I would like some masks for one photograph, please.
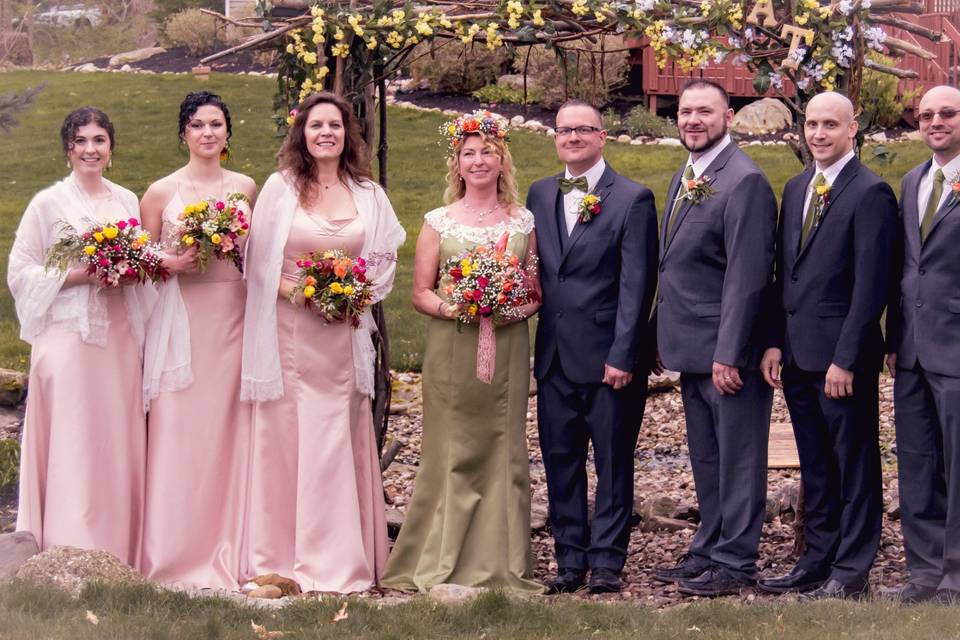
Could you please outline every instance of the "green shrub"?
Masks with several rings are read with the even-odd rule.
[[[481,44],[465,44],[458,41],[453,41],[438,47],[430,43],[423,43],[413,51],[412,56],[417,59],[411,64],[411,74],[416,81],[427,79],[431,90],[467,94],[480,89],[487,85],[495,82],[508,58],[504,48],[491,51]]]
[[[153,9],[150,15],[157,24],[162,24],[171,16],[186,9],[194,8],[198,9],[203,8],[222,12],[224,8],[223,0],[152,0]]]
[[[17,482],[19,468],[20,446],[18,441],[10,439],[0,440],[0,490],[3,490]]]
[[[602,112],[602,126],[609,134],[614,135],[620,134],[623,129],[622,121],[618,113],[613,109],[607,109]]]
[[[169,17],[164,26],[164,34],[170,45],[175,47],[182,46],[186,47],[192,56],[199,56],[213,51],[225,42],[224,34],[216,19],[210,15],[202,13],[199,9],[186,9]]]
[[[79,27],[46,25],[36,25],[34,29],[32,51],[35,64],[68,65],[138,48],[150,42],[152,26],[146,17],[137,16],[122,24],[105,24]]]
[[[521,74],[526,66],[528,77],[540,93],[540,102],[547,107],[556,107],[568,99],[577,98],[599,107],[608,102],[611,91],[623,83],[628,69],[626,52],[623,38],[618,36],[602,36],[591,42],[586,39],[564,43],[568,46],[582,51],[548,49],[545,45],[531,46],[528,65],[526,52],[520,52],[515,62],[516,71]]]
[[[860,94],[861,114],[859,119],[861,131],[866,131],[872,129],[882,129],[894,127],[898,124],[907,105],[915,95],[914,90],[898,97],[899,81],[896,77],[877,71],[864,68]],[[880,64],[892,66],[894,61],[889,58],[872,52],[869,57]]]
[[[496,84],[487,85],[476,91],[472,92],[473,97],[480,101],[485,103],[508,104],[524,104],[523,93],[523,89],[515,89],[504,85]],[[528,90],[527,95],[527,103],[537,102],[535,92]]]
[[[627,134],[633,137],[639,136],[664,137],[677,137],[678,133],[676,126],[671,119],[657,116],[642,105],[638,105],[632,108],[623,120],[623,126]]]

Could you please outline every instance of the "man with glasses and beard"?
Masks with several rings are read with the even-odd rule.
[[[606,138],[599,111],[587,103],[570,100],[557,111],[555,145],[565,172],[535,182],[529,189],[527,203],[535,218],[543,300],[538,319],[534,372],[538,382],[538,427],[547,480],[551,526],[559,571],[548,593],[574,592],[583,587],[588,569],[590,593],[620,592],[620,573],[625,563],[633,503],[634,452],[645,402],[646,382],[652,359],[652,338],[646,323],[654,294],[657,259],[657,224],[652,191],[617,174],[601,157]],[[598,480],[593,521],[588,521],[586,460],[591,441]]]
[[[888,369],[895,376],[894,390],[901,518],[910,582],[897,594],[901,601],[913,603],[933,599],[954,605],[960,598],[960,391],[960,195],[960,89],[942,85],[929,90],[920,101],[917,115],[923,140],[934,156],[908,173],[902,180],[900,210],[902,229],[899,286],[887,309]]]
[[[763,294],[772,279],[777,208],[775,197],[762,171],[732,141],[727,132],[734,116],[725,89],[708,80],[694,80],[684,87],[679,98],[678,124],[681,140],[690,153],[685,165],[672,178],[661,224],[659,272],[660,281],[656,304],[658,367],[681,372],[681,387],[690,456],[701,516],[701,523],[688,551],[676,566],[657,569],[655,578],[664,582],[678,582],[681,593],[710,597],[735,593],[755,584],[757,557],[766,497],[768,428],[773,394],[758,370],[764,344],[760,319]]]

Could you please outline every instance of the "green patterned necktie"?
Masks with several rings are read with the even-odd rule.
[[[584,192],[588,192],[588,182],[586,176],[580,176],[580,177],[569,179],[563,177],[559,178],[560,189],[563,194],[568,194],[575,188]]]
[[[814,221],[816,217],[816,210],[819,197],[817,191],[818,187],[825,185],[827,181],[825,177],[822,173],[818,172],[814,178],[810,201],[808,205],[806,214],[802,225],[801,242],[801,248],[805,245],[814,225]]]
[[[933,189],[927,204],[924,216],[922,220],[920,230],[922,242],[926,240],[930,230],[935,213],[939,207],[939,203],[943,193],[943,187],[945,179],[942,169],[938,169],[934,174]]]
[[[667,240],[671,236],[676,217],[685,199],[681,194],[685,195],[688,191],[687,186],[687,181],[693,180],[695,176],[692,165],[688,164],[685,169],[677,193],[674,205],[671,212],[667,227]]]

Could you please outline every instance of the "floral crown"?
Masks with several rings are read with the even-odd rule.
[[[448,151],[451,156],[456,153],[465,136],[472,133],[482,133],[490,137],[497,138],[505,142],[508,140],[509,122],[503,117],[486,110],[478,110],[470,114],[465,114],[441,126],[440,131],[448,141]]]

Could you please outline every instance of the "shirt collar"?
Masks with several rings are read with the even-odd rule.
[[[728,133],[716,144],[708,151],[702,155],[694,163],[692,156],[688,156],[687,166],[692,164],[695,178],[699,178],[716,158],[732,141]]]
[[[848,163],[854,157],[855,153],[854,149],[850,149],[846,154],[829,166],[825,168],[820,168],[819,166],[815,166],[815,173],[822,173],[828,184],[832,186],[835,181],[844,168]]]
[[[599,161],[584,173],[580,175],[587,177],[588,187],[588,191],[593,190],[602,176],[606,168],[605,160],[601,157]],[[573,176],[568,167],[565,170],[565,177],[569,179],[581,176]]]
[[[932,163],[928,175],[932,179],[933,175],[938,168],[942,170],[944,175],[945,181],[950,181],[956,176],[960,175],[960,154],[946,164],[942,166],[937,163],[936,158],[932,159]]]

